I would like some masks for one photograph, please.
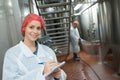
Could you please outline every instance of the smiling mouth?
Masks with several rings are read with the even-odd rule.
[[[31,34],[32,38],[37,38],[37,35],[32,35]]]

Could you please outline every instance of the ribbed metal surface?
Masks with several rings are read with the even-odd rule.
[[[70,24],[71,8],[71,0],[64,0],[64,1],[62,0],[58,2],[49,3],[48,1],[47,5],[45,1],[44,3],[44,0],[36,0],[36,5],[38,9],[39,15],[41,15],[44,19],[46,23],[45,26],[45,31],[46,35],[47,35],[51,38],[54,43],[55,44],[52,44],[53,47],[57,47],[62,53],[62,54],[66,54],[69,53],[69,34]]]
[[[38,7],[41,8],[45,8],[50,7],[61,6],[65,6],[70,4],[70,2],[61,2],[63,3],[58,3],[48,4],[40,6]]]

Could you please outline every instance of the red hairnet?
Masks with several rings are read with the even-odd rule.
[[[77,21],[73,21],[72,25],[73,24],[74,25],[78,25],[80,23]]]
[[[22,36],[25,36],[25,30],[27,26],[31,21],[35,20],[40,22],[42,30],[44,27],[44,21],[42,17],[36,14],[31,13],[29,14],[24,18],[21,28],[21,32]]]

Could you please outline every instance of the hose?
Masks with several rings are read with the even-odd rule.
[[[84,60],[81,58],[80,57],[80,61],[81,61],[87,65],[93,72],[96,76],[97,76],[98,80],[102,80],[101,79],[94,69],[92,68],[90,64],[89,64]]]

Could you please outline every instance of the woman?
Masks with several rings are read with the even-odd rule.
[[[20,43],[13,47],[7,50],[6,54],[5,55],[3,67],[3,79],[1,80],[66,80],[66,75],[63,70],[59,69],[55,70],[52,74],[46,77],[43,75],[45,74],[53,67],[56,65],[57,65],[57,61],[55,53],[54,54],[53,50],[46,46],[38,43],[37,40],[41,34],[44,28],[44,21],[41,16],[39,16],[35,14],[31,13],[26,16],[24,20],[21,28],[21,32],[23,37],[23,39]]]

